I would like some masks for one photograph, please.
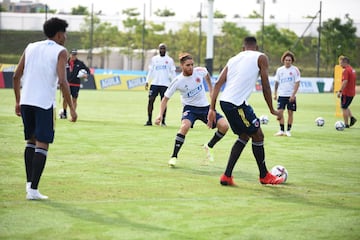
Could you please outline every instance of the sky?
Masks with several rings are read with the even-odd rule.
[[[360,21],[360,15],[358,14],[360,7],[360,0],[267,0],[214,0],[214,9],[226,14],[229,18],[237,14],[242,18],[246,17],[254,11],[260,12],[260,4],[256,2],[265,1],[265,19],[273,15],[275,19],[284,20],[299,19],[308,16],[315,16],[320,9],[320,1],[322,6],[322,20],[325,21],[330,18],[337,18],[344,19],[345,14],[350,14],[350,18],[354,19],[356,22]],[[38,2],[46,4],[52,9],[70,12],[72,7],[83,6],[88,7],[89,11],[93,5],[94,12],[102,11],[103,14],[112,15],[121,14],[123,9],[132,8],[137,8],[142,15],[145,5],[145,16],[150,16],[150,12],[154,12],[158,9],[168,9],[176,13],[176,17],[181,18],[188,18],[195,17],[200,10],[201,5],[203,14],[208,15],[208,0],[32,0]],[[11,0],[18,3],[21,0]]]

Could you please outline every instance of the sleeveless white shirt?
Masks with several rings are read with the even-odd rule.
[[[238,106],[245,102],[247,104],[247,100],[253,91],[257,80],[259,76],[258,58],[263,53],[256,51],[251,51],[247,50],[241,52],[235,56],[229,59],[227,66],[228,67],[227,78],[224,89],[219,99],[221,101],[229,102],[234,104]]]
[[[38,41],[40,42],[30,43],[25,50],[25,63],[24,70],[21,82],[22,86],[20,102],[20,105],[27,105],[36,106],[44,109],[48,109],[52,106],[56,107],[56,93],[58,80],[57,71],[58,56],[61,51],[65,49],[64,47],[51,40]]]

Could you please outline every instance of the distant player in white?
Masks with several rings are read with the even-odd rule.
[[[275,136],[291,136],[290,132],[292,127],[293,121],[293,112],[296,111],[296,94],[299,88],[300,84],[300,71],[296,66],[292,65],[295,60],[295,57],[293,53],[289,51],[285,51],[281,58],[281,61],[284,65],[278,68],[276,72],[275,79],[274,100],[277,100],[277,108],[280,114],[279,125],[280,123],[280,131],[275,134]],[[285,132],[284,119],[284,113],[285,107],[287,107],[288,113],[287,129]]]
[[[210,94],[212,90],[212,86],[210,76],[206,68],[200,67],[193,68],[194,63],[191,55],[187,53],[184,53],[179,56],[182,72],[174,79],[165,93],[165,96],[162,100],[160,108],[160,112],[155,122],[158,125],[163,121],[163,114],[166,109],[168,100],[170,99],[177,90],[181,92],[181,101],[183,105],[183,111],[180,128],[176,136],[173,153],[168,163],[170,167],[174,167],[180,150],[185,140],[185,137],[191,127],[192,128],[196,120],[200,120],[206,124],[207,122],[207,116],[209,108],[209,103],[206,94],[205,87],[202,80],[205,78]],[[214,122],[211,126],[212,129],[217,127],[217,130],[212,138],[208,143],[203,145],[209,161],[213,161],[212,149],[217,142],[221,140],[228,130],[228,124],[224,117],[217,113]]]
[[[150,85],[148,104],[147,110],[148,114],[148,119],[144,126],[152,126],[152,119],[153,105],[155,100],[158,95],[160,95],[162,101],[165,92],[167,88],[172,80],[176,75],[176,71],[175,73],[176,68],[173,59],[166,54],[166,46],[163,42],[159,46],[159,55],[152,57],[151,62],[149,66],[149,70],[146,79],[145,90],[148,90],[149,84],[151,80],[151,87]],[[166,114],[166,109],[165,109],[162,122],[162,126],[166,126],[165,120]]]
[[[235,185],[232,174],[234,168],[242,152],[250,138],[252,139],[252,151],[257,163],[259,171],[259,179],[262,184],[281,184],[285,179],[272,175],[267,169],[265,161],[264,140],[264,135],[261,129],[260,122],[253,110],[247,101],[253,91],[253,89],[260,74],[264,98],[271,113],[276,116],[280,114],[272,107],[272,99],[270,86],[268,78],[268,60],[265,54],[258,51],[256,38],[247,36],[244,40],[243,51],[231,58],[230,58],[215,84],[211,97],[211,101],[208,116],[208,126],[210,127],[215,120],[216,112],[215,110],[216,100],[222,86],[225,86],[220,98],[220,105],[233,131],[238,137],[231,150],[225,172],[220,176],[220,185],[231,186]]]

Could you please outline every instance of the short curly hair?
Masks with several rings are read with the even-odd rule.
[[[51,38],[55,36],[57,32],[66,32],[66,28],[68,27],[68,23],[65,20],[54,17],[46,21],[43,26],[43,30],[46,37]]]
[[[295,62],[295,57],[294,53],[293,53],[290,51],[285,51],[281,57],[281,62],[284,63],[284,59],[288,56],[290,56],[292,60],[292,62]]]

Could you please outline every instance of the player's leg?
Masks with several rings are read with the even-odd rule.
[[[224,174],[220,178],[220,185],[228,185],[230,186],[235,185],[232,174],[234,168],[239,158],[249,139],[248,135],[244,132],[245,126],[241,116],[243,111],[239,109],[234,105],[230,103],[220,101],[221,107],[230,125],[232,130],[235,134],[239,136],[232,147]]]
[[[35,118],[34,107],[23,105],[21,107],[21,115],[24,127],[24,137],[27,142],[25,147],[24,154],[24,160],[26,175],[26,191],[27,193],[31,185],[32,173],[32,168],[33,160],[35,152],[36,140],[34,136],[35,134]]]
[[[168,163],[169,167],[175,167],[179,151],[184,143],[186,134],[192,125],[192,122],[188,119],[184,118],[186,119],[182,119],[181,125],[179,130],[177,134],[176,133],[175,141],[174,145],[173,152],[170,159]]]
[[[146,121],[145,126],[151,126],[152,124],[152,116],[153,108],[156,97],[158,94],[157,87],[155,85],[151,85],[150,88],[148,98],[148,104],[147,108],[148,118],[147,123]]]
[[[71,86],[70,89],[71,89],[71,93],[73,104],[75,111],[77,108],[77,102],[79,95],[80,87],[76,86]]]
[[[284,179],[273,175],[267,170],[265,158],[264,143],[264,135],[260,127],[259,127],[255,133],[251,135],[252,141],[252,148],[253,154],[256,160],[257,165],[259,170],[259,179],[261,184],[280,184],[284,182]]]
[[[275,132],[275,136],[281,136],[285,135],[284,118],[284,112],[285,106],[286,106],[288,102],[288,98],[287,97],[283,97],[279,96],[277,102],[277,109],[280,115],[279,120],[278,118],[280,130],[276,133]]]
[[[164,96],[165,91],[166,93],[167,87],[165,86],[161,86],[160,89],[159,94],[160,92],[160,99],[162,100]],[[165,108],[163,115],[161,126],[166,126],[166,124],[165,120],[166,116],[167,108]]]
[[[296,111],[297,107],[296,99],[294,99],[294,101],[288,103],[287,105],[288,115],[287,128],[286,132],[286,136],[290,137],[291,135],[291,133],[290,132],[293,124],[294,116],[294,112]]]
[[[27,194],[27,199],[31,200],[42,199],[47,199],[48,197],[41,194],[38,190],[38,186],[43,172],[45,167],[47,156],[49,144],[53,142],[54,138],[54,120],[55,122],[53,111],[55,110],[51,107],[50,109],[46,109],[36,108],[36,114],[35,116],[36,120],[36,124],[35,131],[36,141],[35,152],[32,165],[31,182],[31,187]]]

